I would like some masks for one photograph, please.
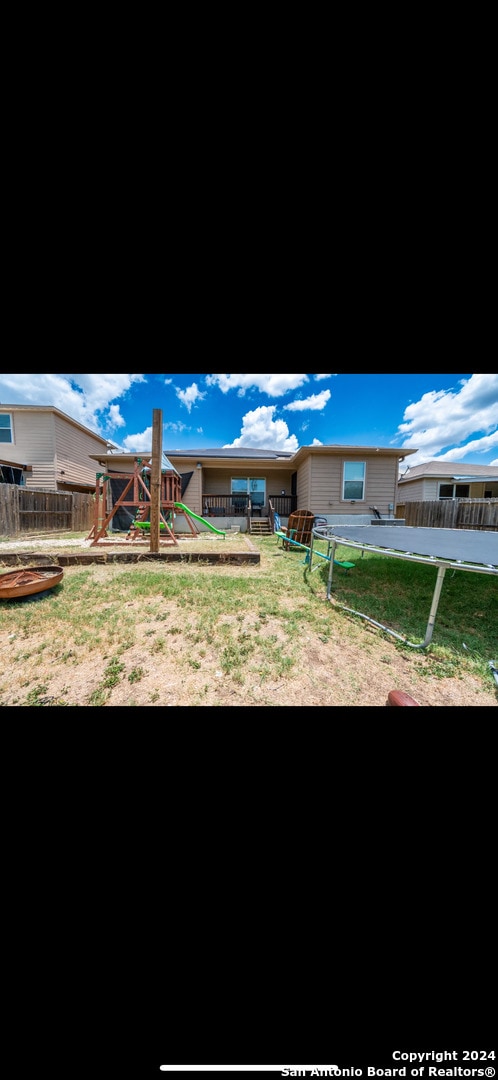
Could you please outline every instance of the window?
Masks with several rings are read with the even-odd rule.
[[[0,483],[11,484],[22,486],[25,484],[22,469],[10,466],[4,463],[5,464],[0,465]]]
[[[265,478],[248,478],[233,478],[231,484],[231,491],[232,495],[250,495],[253,506],[263,506],[265,502]]]
[[[344,463],[343,486],[343,499],[349,501],[363,501],[365,497],[364,492],[366,466],[364,462],[353,461]]]
[[[469,498],[470,486],[467,484],[447,484],[439,483],[439,499]]]
[[[0,443],[13,443],[12,434],[11,415],[2,413],[0,416]]]

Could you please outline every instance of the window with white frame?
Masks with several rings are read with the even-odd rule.
[[[344,461],[343,478],[343,500],[348,501],[364,501],[365,497],[365,483],[366,463],[358,461]]]
[[[11,416],[8,414],[0,413],[0,443],[13,443],[12,434],[12,427]]]

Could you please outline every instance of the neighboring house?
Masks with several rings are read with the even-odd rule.
[[[165,449],[164,455],[171,466],[182,478],[182,502],[195,514],[208,518],[219,516],[226,518],[244,516],[248,509],[251,515],[267,516],[269,503],[280,516],[286,518],[294,509],[305,509],[324,517],[332,524],[350,517],[358,521],[359,514],[369,524],[372,518],[371,506],[375,506],[382,516],[395,516],[399,463],[417,450],[361,446],[320,445],[302,447],[295,453],[245,448],[236,448],[180,451]],[[110,476],[114,473],[132,473],[141,456],[117,451],[93,455],[101,470]],[[150,459],[150,452],[142,457]]]
[[[55,492],[59,491],[94,492],[96,483],[96,470],[92,455],[107,451],[109,442],[52,406],[5,405],[0,404],[0,453],[1,465],[0,482],[23,484],[27,489]]]
[[[442,462],[434,460],[412,467],[408,466],[398,482],[397,503],[403,504],[409,501],[431,501],[447,499],[473,499],[498,498],[498,468],[494,466],[473,465],[451,462]]]

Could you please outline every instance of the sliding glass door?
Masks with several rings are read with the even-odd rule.
[[[248,477],[244,478],[232,478],[231,485],[232,496],[250,496],[252,507],[256,507],[260,508],[264,506],[265,502],[266,482],[264,478],[253,478]]]

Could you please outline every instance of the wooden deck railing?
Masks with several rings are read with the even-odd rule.
[[[203,494],[203,516],[207,517],[222,516],[247,516],[249,508],[250,496],[236,493],[231,495],[221,494]],[[271,502],[273,510],[283,517],[287,517],[295,508],[296,496],[269,495],[265,506],[266,510]]]

